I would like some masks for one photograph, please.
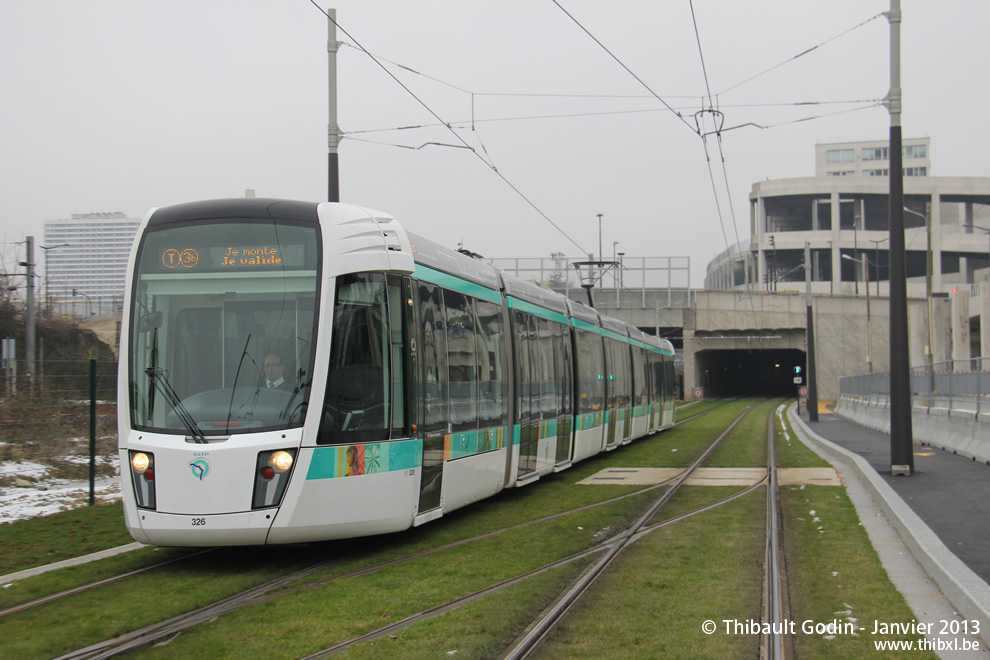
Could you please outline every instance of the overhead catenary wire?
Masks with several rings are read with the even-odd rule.
[[[719,151],[721,167],[725,184],[725,192],[732,221],[732,228],[735,235],[736,245],[740,242],[734,209],[731,200],[731,193],[728,182],[724,153],[721,141],[721,128],[718,124],[719,119],[725,118],[715,107],[705,61],[693,0],[689,0],[691,15],[708,101],[708,108],[701,110],[702,116],[707,112],[712,114],[713,120],[717,123],[715,132]],[[710,161],[707,145],[707,138],[701,130],[699,125],[699,131],[704,147],[709,174],[712,181],[713,194],[716,198],[716,205],[724,239],[726,243],[726,249],[731,252],[724,226],[724,220],[722,214]]]
[[[442,85],[472,96],[481,97],[565,98],[656,100],[656,96],[651,94],[619,94],[576,92],[552,93],[548,92],[494,91],[486,91],[470,90],[463,87],[396,61],[374,53],[368,53],[382,61],[387,62],[412,74],[423,77]],[[756,103],[734,103],[730,104],[720,103],[721,108],[783,107],[809,105],[852,104],[880,102],[885,99],[874,99],[826,100],[798,101],[787,101]],[[496,121],[520,119],[592,116],[611,113],[590,112],[570,114],[512,118],[497,118],[477,121]],[[658,112],[670,111],[668,109],[649,108],[636,110],[612,111],[613,113]],[[694,100],[698,98],[697,94],[676,95],[666,94],[665,99]],[[674,107],[677,112],[693,111],[697,105]],[[343,40],[340,44],[361,51],[358,47]],[[464,122],[451,122],[455,124]],[[805,51],[810,52],[813,48]]]
[[[707,71],[697,19],[694,7],[693,0],[689,0],[691,14],[706,91],[708,95],[708,110],[716,124],[715,134],[718,148],[726,198],[730,213],[732,227],[735,237],[735,244],[739,246],[741,242],[738,231],[738,225],[731,196],[731,189],[729,184],[724,150],[722,144],[722,126],[718,122],[725,119],[723,114],[716,109]],[[698,130],[703,142],[708,169],[723,237],[730,260],[733,247],[729,244],[724,225],[724,220],[718,200],[718,196],[707,145],[707,136]],[[750,296],[751,311],[755,323],[757,315],[754,302]]]
[[[839,38],[856,30],[885,15],[885,13],[881,12],[836,35],[825,40],[779,63],[745,79],[719,92],[720,96],[777,69],[798,59]]]
[[[776,103],[772,102],[724,105],[723,108],[805,106],[833,104],[866,103],[862,106],[771,123],[745,122],[726,128],[721,110],[717,108],[704,60],[693,3],[691,9],[703,71],[707,101],[701,105],[703,112],[719,118],[713,131],[704,130],[701,122],[693,128],[685,116],[685,109],[674,106],[665,99],[698,98],[668,95],[662,97],[641,78],[557,0],[553,3],[646,90],[651,95],[575,94],[520,92],[496,92],[471,90],[420,71],[413,67],[373,54],[342,30],[354,43],[341,42],[367,55],[436,119],[438,123],[351,131],[344,132],[342,138],[412,150],[418,150],[430,146],[438,146],[469,149],[512,189],[557,230],[580,249],[579,245],[496,168],[477,130],[477,125],[481,123],[615,115],[648,112],[671,112],[702,139],[723,235],[727,248],[731,252],[714,175],[710,162],[706,139],[710,135],[716,135],[724,187],[729,195],[729,185],[722,136],[724,132],[748,127],[767,129],[875,107],[883,103],[882,99],[867,99],[848,101],[823,100]],[[657,99],[665,108],[653,108],[507,117],[492,117],[480,119],[475,116],[475,98],[483,96],[550,98],[576,98]],[[471,96],[471,119],[454,122],[445,121],[393,74],[382,62]],[[431,141],[409,144],[361,139],[358,135],[380,132],[424,129],[441,127],[453,133],[460,144]],[[780,65],[750,77],[729,89],[733,89],[790,61],[795,60],[883,15],[879,14],[835,36],[803,51]],[[472,146],[456,130],[469,127],[475,133],[480,150]],[[737,243],[739,243],[736,214],[730,200],[729,207]],[[325,15],[324,11],[311,1]]]
[[[557,0],[553,0],[554,4],[613,59],[655,98],[660,101],[663,105],[689,129],[693,131],[694,129],[684,116],[674,108],[637,75],[620,59],[579,21],[562,6]]]
[[[354,139],[352,136],[365,134],[426,129],[442,127],[468,127],[473,124],[560,119],[667,112],[666,109],[650,108],[572,113],[559,113],[543,115],[527,115],[508,117],[475,118],[451,121],[444,124],[438,123],[351,130],[342,132],[342,136]],[[748,127],[766,129],[876,107],[883,104],[884,99],[865,99],[863,100],[831,101],[807,101],[753,104],[720,104],[719,108],[784,107],[797,107],[823,105],[867,104],[859,107],[767,124],[747,122],[719,130],[723,132]],[[679,110],[695,112],[700,106],[696,104],[689,106],[680,107]]]
[[[487,159],[474,148],[435,111],[406,85],[380,61],[359,43],[356,39],[313,0],[310,0],[311,4],[353,42],[355,46],[365,53],[397,84],[439,122],[449,130],[464,147],[468,149],[511,189],[562,235],[583,253],[585,253],[585,249],[555,222],[503,174]]]

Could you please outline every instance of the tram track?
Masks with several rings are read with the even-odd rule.
[[[175,558],[115,575],[54,593],[0,610],[0,620],[4,617],[57,601],[99,587],[111,584],[118,581],[150,572],[154,570],[199,557],[215,550],[218,548],[207,548],[182,557]]]
[[[4,617],[44,605],[128,578],[137,576],[176,563],[193,559],[219,548],[208,548],[193,554],[129,571],[67,589],[0,610],[0,620]],[[611,503],[664,487],[674,480],[673,478],[647,488],[622,496],[561,513],[498,530],[433,549],[412,555],[408,559],[394,560],[399,563],[442,550],[455,547],[524,526],[548,521],[557,517]],[[676,427],[713,412],[735,400],[731,399],[695,414],[690,417],[676,421],[672,427]],[[361,569],[362,575],[371,569]],[[386,565],[396,565],[390,562]],[[387,567],[384,563],[381,567]]]
[[[625,538],[618,542],[575,581],[555,604],[536,619],[525,633],[510,646],[502,657],[506,660],[517,660],[529,657],[537,649],[577,602],[586,594],[589,589],[605,572],[608,568],[631,543],[636,534],[666,505],[691,474],[705,462],[715,449],[751,411],[751,405],[720,435],[709,446],[646,511],[630,527]]]
[[[269,593],[300,579],[327,569],[342,559],[345,552],[331,558],[266,582],[187,613],[131,631],[120,636],[59,656],[60,660],[64,660],[110,658],[167,639],[201,623],[207,622],[224,614],[256,602]],[[359,548],[351,550],[352,554],[368,544],[362,544]]]
[[[664,502],[668,501],[673,492],[710,453],[718,445],[716,441],[707,449],[699,460],[677,477],[627,494],[489,532],[404,556],[399,558],[299,585],[292,584],[325,570],[352,555],[353,551],[293,572],[195,610],[127,633],[116,638],[88,646],[60,657],[67,658],[106,658],[174,638],[177,634],[240,608],[278,598],[306,589],[318,587],[337,580],[365,575],[523,527],[548,522],[567,515],[591,509],[656,490],[669,487],[670,495],[659,498]],[[609,554],[657,529],[730,501],[752,491],[748,489],[725,500],[676,517],[656,525],[645,525],[660,507],[651,507],[651,512],[632,528],[596,546],[424,611],[382,629],[368,633],[369,639],[389,634],[392,630],[410,625],[416,621],[449,611],[483,596],[557,567],[601,553]],[[51,602],[98,586],[162,567],[163,563],[96,582],[17,606],[5,612],[0,612],[0,616]],[[361,642],[363,638],[340,643],[333,648],[337,649]],[[693,419],[724,406],[727,402],[695,415]],[[731,432],[745,412],[719,439]]]
[[[786,581],[786,570],[782,542],[782,521],[780,513],[778,478],[776,463],[775,440],[775,409],[771,409],[768,422],[767,453],[766,543],[764,562],[763,603],[762,611],[763,633],[761,637],[761,658],[765,660],[781,660],[785,658],[793,657],[793,643],[789,635],[785,634],[786,628],[784,624],[789,615]]]
[[[365,567],[359,568],[301,585],[289,586],[293,583],[328,569],[347,556],[338,556],[270,581],[198,609],[61,656],[64,660],[108,658],[168,639],[199,624],[244,607],[286,596],[303,590],[317,588],[339,580],[363,576],[394,567],[440,552],[453,549],[525,527],[548,522],[570,515],[614,503],[665,487],[675,479],[669,479],[658,484],[623,495],[537,519],[495,530]],[[376,638],[389,633],[395,625],[406,626],[428,616],[440,614],[477,598],[551,569],[602,551],[619,539],[615,537],[601,546],[589,549],[468,595],[419,613],[410,618],[368,634]],[[159,567],[155,566],[54,595],[43,602],[31,603],[19,607],[19,611],[30,606],[48,603],[60,597],[74,595],[80,591]],[[349,640],[337,646],[341,648],[358,642]],[[353,549],[348,555],[358,552]]]
[[[635,543],[653,532],[722,506],[743,497],[764,486],[766,482],[766,478],[738,492],[711,503],[677,515],[669,519],[643,527],[634,533],[627,530],[595,547],[579,552],[500,582],[414,614],[402,620],[339,643],[320,652],[307,656],[302,660],[313,660],[330,656],[357,644],[373,641],[393,634],[419,621],[444,614],[479,598],[496,592],[542,573],[608,550],[622,543]]]

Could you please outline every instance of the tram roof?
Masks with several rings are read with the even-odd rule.
[[[205,220],[235,218],[275,218],[287,220],[302,221],[318,224],[317,203],[281,199],[263,198],[230,198],[198,201],[178,204],[153,209],[148,222],[148,226],[155,226],[195,220]]]

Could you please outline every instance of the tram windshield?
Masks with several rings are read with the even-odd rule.
[[[308,402],[314,361],[320,254],[320,242],[316,226],[274,221],[243,220],[163,226],[145,234],[137,257],[131,307],[129,388],[132,425],[139,429],[183,434],[203,443],[211,436],[301,427]]]

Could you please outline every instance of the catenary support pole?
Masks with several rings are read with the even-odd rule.
[[[889,334],[890,362],[890,420],[891,474],[911,475],[914,471],[907,310],[907,284],[903,205],[902,135],[901,130],[902,92],[900,85],[900,26],[902,18],[899,0],[891,0],[891,9],[887,16],[890,24],[890,63],[891,86],[887,102],[891,118],[889,151],[890,163],[889,178],[890,286],[890,327]]]
[[[26,270],[26,324],[25,335],[26,363],[29,386],[33,388],[36,377],[36,325],[35,302],[35,287],[34,236],[26,236],[26,260],[23,264]]]
[[[328,65],[329,101],[328,148],[328,202],[340,202],[338,146],[340,141],[340,131],[337,122],[337,70],[336,65],[337,53],[339,45],[336,38],[336,10],[330,7],[327,12],[329,16],[328,25]]]
[[[808,391],[807,403],[809,422],[818,422],[818,405],[814,329],[812,289],[811,284],[812,276],[810,244],[806,242],[804,252],[806,291],[806,328],[807,350],[807,369]]]
[[[90,455],[89,470],[89,505],[93,506],[95,502],[96,456],[96,420],[97,414],[96,391],[96,379],[97,363],[96,359],[90,359],[89,366],[90,406],[89,451]]]

